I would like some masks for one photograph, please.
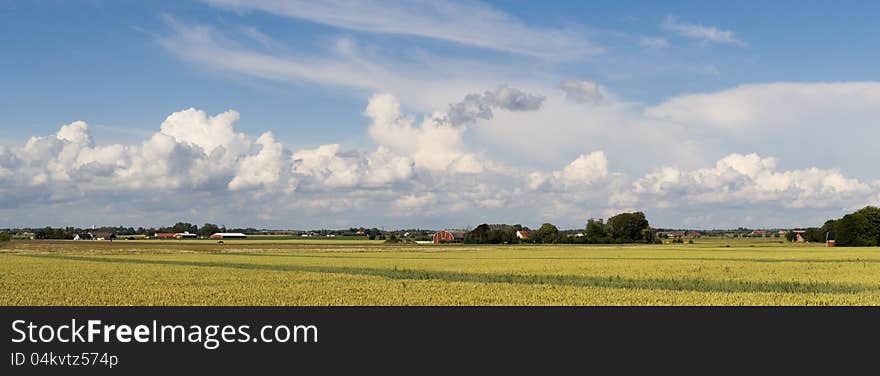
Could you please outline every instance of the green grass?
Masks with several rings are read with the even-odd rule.
[[[475,246],[465,245],[386,245],[379,242],[338,241],[236,240],[222,245],[206,241],[141,241],[119,242],[15,241],[0,246],[0,305],[880,305],[880,248],[824,248],[817,245],[780,244],[777,240],[698,240],[696,244],[599,246],[559,245]]]

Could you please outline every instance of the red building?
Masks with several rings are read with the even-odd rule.
[[[436,244],[454,242],[463,242],[465,233],[464,231],[444,230],[434,233],[433,239],[433,243]]]

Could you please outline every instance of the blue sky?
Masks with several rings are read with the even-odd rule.
[[[874,169],[878,89],[875,81],[880,38],[874,17],[880,5],[861,2],[630,2],[608,1],[389,2],[159,1],[0,1],[0,128],[0,193],[0,211],[10,217],[2,225],[143,223],[176,219],[283,227],[365,225],[442,227],[487,222],[558,223],[571,227],[621,210],[642,209],[664,226],[721,227],[813,224],[878,199],[878,175]],[[169,135],[190,157],[169,154],[166,172],[187,177],[147,176],[133,170],[156,134]],[[462,123],[426,123],[429,119],[452,115],[451,105],[479,103],[492,110],[490,115],[473,113]],[[105,194],[132,202],[132,207],[83,215],[73,213]],[[175,196],[184,203],[176,211],[150,207],[150,196]],[[207,178],[204,165],[219,144],[229,157]],[[201,131],[217,124],[233,129],[228,138],[206,141]],[[190,108],[202,114],[169,131],[170,118]],[[69,128],[87,135],[81,145],[60,135],[77,120],[88,124]],[[230,197],[240,201],[238,210],[204,209]],[[241,116],[212,123],[210,117],[232,109]],[[247,174],[258,166],[272,166],[265,174]],[[270,156],[262,151],[277,143],[280,151]],[[292,203],[288,208],[270,204],[272,199]],[[138,179],[169,184],[133,184]],[[432,137],[448,137],[441,148]],[[256,141],[271,131],[271,142]]]
[[[324,130],[359,128],[363,122],[359,115],[362,99],[346,94],[345,90],[308,85],[285,85],[239,77],[225,77],[184,64],[157,44],[155,36],[169,32],[163,16],[227,27],[255,27],[299,49],[314,51],[321,39],[336,36],[385,40],[391,49],[404,49],[413,41],[403,37],[366,35],[261,13],[238,14],[197,2],[76,1],[28,2],[4,1],[0,9],[0,36],[4,49],[0,65],[5,89],[1,93],[8,124],[16,138],[28,137],[31,129],[48,133],[70,119],[90,119],[97,124],[151,130],[169,113],[190,105],[213,113],[233,107],[248,115],[241,122],[243,129],[272,130],[292,141],[299,132],[313,133],[310,128],[318,122]],[[675,94],[717,90],[743,83],[770,81],[855,81],[876,79],[876,62],[880,41],[874,17],[880,5],[861,2],[847,4],[822,2],[758,2],[741,4],[726,2],[620,2],[616,1],[539,3],[527,1],[503,1],[492,4],[530,24],[548,27],[567,24],[583,30],[616,55],[611,63],[602,58],[553,64],[549,68],[589,77],[605,77],[604,82],[629,99],[652,104]],[[616,34],[665,36],[659,25],[669,14],[694,22],[730,29],[750,44],[748,49],[698,45],[669,36],[675,51],[641,51],[637,45],[625,45]],[[640,59],[655,59],[671,65],[686,64],[718,70],[717,74],[659,71],[618,72],[614,62],[637,65]],[[421,39],[421,44],[434,45],[450,56],[479,56],[483,51]],[[314,135],[316,142],[330,141]],[[341,130],[327,137],[344,135]]]

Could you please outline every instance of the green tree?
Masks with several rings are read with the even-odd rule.
[[[0,232],[0,243],[2,243],[10,241],[12,237],[8,232]]]
[[[556,242],[557,236],[559,232],[558,228],[554,225],[549,223],[544,223],[541,227],[530,236],[531,240],[537,243],[551,243]]]
[[[633,212],[631,213],[622,213],[608,219],[607,223],[610,235],[617,241],[624,242],[642,241],[642,231],[649,228],[649,224],[643,212]]]
[[[170,232],[181,233],[185,232],[194,233],[198,233],[198,227],[193,224],[183,222],[179,222],[170,228]]]
[[[821,241],[825,240],[825,234],[830,231],[836,232],[836,244],[842,246],[875,246],[880,245],[880,208],[872,206],[867,206],[857,211],[846,215],[839,219],[826,221],[824,225],[813,234],[812,237],[818,237],[821,232]]]
[[[871,222],[870,217],[861,212],[856,212],[846,215],[835,222],[834,227],[837,237],[836,244],[843,246],[874,246],[878,245],[878,238],[880,238],[880,227],[874,226]]]
[[[867,206],[855,212],[861,214],[865,216],[872,227],[876,228],[880,228],[880,208],[872,206]]]
[[[806,229],[804,235],[803,233],[803,238],[808,242],[825,242],[825,237],[826,231],[822,228],[811,227]]]
[[[587,222],[585,229],[584,237],[585,237],[587,242],[592,243],[603,243],[607,242],[607,231],[606,226],[602,219],[596,219],[591,218]]]
[[[658,242],[657,236],[656,235],[656,231],[650,228],[646,228],[641,231],[641,240],[646,243],[650,244]],[[692,239],[689,243],[693,243]]]
[[[221,232],[219,226],[216,225],[216,224],[206,223],[199,229],[198,234],[203,237],[208,237],[215,233]]]

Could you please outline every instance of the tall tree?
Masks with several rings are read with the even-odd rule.
[[[874,246],[878,245],[878,237],[880,237],[880,228],[873,226],[868,216],[860,212],[848,214],[835,222],[835,231],[837,236],[836,243],[842,246]]]
[[[606,226],[602,219],[596,219],[591,218],[587,222],[584,235],[588,242],[593,243],[600,243],[605,242],[605,238],[607,237],[607,233]]]
[[[217,224],[206,223],[199,229],[198,234],[203,237],[208,237],[213,234],[216,233],[221,232],[219,226],[215,225]]]
[[[622,213],[609,218],[607,222],[610,234],[618,241],[627,242],[639,241],[643,238],[642,231],[649,228],[649,224],[643,212],[633,212],[631,213]]]
[[[198,233],[198,228],[196,225],[188,223],[183,222],[179,222],[177,223],[171,227],[171,232],[181,233],[185,232],[194,233]]]
[[[558,228],[554,225],[550,223],[544,223],[541,227],[530,236],[530,240],[532,240],[537,243],[551,243],[556,241],[557,236],[559,232]]]

